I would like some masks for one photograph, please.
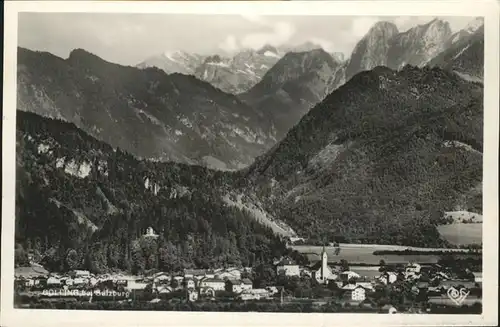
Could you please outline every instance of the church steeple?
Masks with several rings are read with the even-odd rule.
[[[325,247],[324,243],[321,257],[322,262],[321,267],[321,279],[324,280],[326,274],[327,268],[328,258],[327,253]]]

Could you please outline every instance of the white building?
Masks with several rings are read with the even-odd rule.
[[[211,288],[215,291],[220,291],[225,290],[225,286],[226,284],[224,280],[215,278],[203,278],[199,283],[199,287],[202,288]]]
[[[228,290],[232,291],[233,293],[238,294],[247,291],[251,291],[253,287],[252,282],[248,279],[245,279],[241,280],[228,280],[226,283]]]
[[[53,286],[57,285],[61,285],[61,280],[59,278],[52,276],[48,278],[46,282],[48,286],[49,285],[53,285]]]
[[[157,235],[152,227],[148,227],[144,236],[147,237],[158,237],[158,233]]]
[[[258,299],[256,300],[269,298],[273,295],[272,294],[269,290],[265,289],[253,289],[249,290],[246,290],[240,294],[240,298],[245,299]]]
[[[80,277],[81,278],[90,278],[91,276],[90,272],[86,270],[74,270],[73,272],[72,270],[71,276],[74,278]]]
[[[360,302],[365,300],[366,298],[366,290],[361,286],[352,284],[348,284],[341,288],[345,291],[343,297],[348,300],[354,301],[358,301]]]
[[[196,284],[194,279],[190,278],[184,278],[184,280],[183,282],[186,289],[192,289],[196,288]]]
[[[352,279],[359,279],[361,276],[355,272],[353,271],[345,271],[340,273],[340,279],[344,281],[348,281]]]
[[[334,273],[330,267],[328,265],[328,257],[325,249],[323,246],[323,249],[321,257],[321,261],[317,262],[311,269],[313,278],[317,280],[319,284],[320,283],[326,284],[329,280],[334,280],[338,278],[338,275]]]
[[[277,268],[277,275],[283,274],[286,276],[300,276],[300,270],[299,265],[289,260],[285,259],[278,264],[276,270]]]
[[[391,284],[397,281],[397,274],[393,272],[383,272],[378,278],[378,280],[382,283],[386,285]]]
[[[406,273],[410,273],[419,274],[421,270],[421,265],[420,265],[417,263],[411,263],[406,266],[405,271]]]
[[[84,285],[88,283],[88,279],[87,278],[79,277],[78,277],[73,279],[73,285],[77,286],[78,285]]]
[[[128,280],[127,282],[126,289],[130,291],[133,290],[141,290],[146,288],[148,284],[148,283],[145,282],[141,280]]]
[[[239,269],[235,268],[229,268],[215,274],[215,278],[233,280],[240,280],[241,278],[241,272]]]
[[[188,292],[188,297],[189,301],[193,302],[198,300],[199,296],[199,294],[196,290],[192,289],[189,289]]]

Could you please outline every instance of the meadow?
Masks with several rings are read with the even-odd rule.
[[[350,264],[367,265],[375,266],[379,264],[380,260],[384,260],[386,264],[393,264],[413,262],[424,264],[428,264],[437,263],[441,256],[440,254],[393,254],[375,255],[373,251],[392,250],[398,250],[402,251],[407,249],[417,251],[434,251],[436,252],[446,250],[452,251],[458,253],[462,253],[466,251],[462,249],[423,248],[390,245],[368,244],[344,244],[340,243],[340,251],[336,254],[336,248],[331,246],[325,247],[328,257],[329,264],[338,263],[342,260],[347,260]],[[306,255],[311,262],[317,261],[321,259],[320,257],[323,247],[319,246],[301,245],[291,246],[292,249],[297,251]]]
[[[470,223],[466,224],[462,223],[453,223],[451,224],[438,226],[438,230],[442,237],[451,243],[457,245],[480,244],[482,243],[482,230],[483,224],[479,223]]]

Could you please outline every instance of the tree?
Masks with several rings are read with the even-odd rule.
[[[276,272],[273,266],[269,264],[264,263],[260,263],[254,270],[255,272],[254,283],[254,287],[257,288],[264,288],[268,286],[273,286],[276,281]]]
[[[343,259],[340,261],[341,271],[349,271],[349,265],[347,260]]]
[[[174,289],[178,288],[179,287],[179,283],[177,279],[173,278],[172,277],[170,284],[170,286]]]
[[[16,244],[15,255],[15,263],[16,267],[21,266],[28,266],[29,264],[29,260],[27,252],[26,252],[21,244]]]
[[[66,257],[66,262],[68,269],[73,270],[79,267],[80,264],[77,252],[73,249],[68,249]]]

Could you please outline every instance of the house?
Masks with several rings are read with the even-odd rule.
[[[351,301],[355,301],[360,302],[365,300],[366,298],[366,291],[364,287],[357,285],[352,284],[348,284],[340,288],[344,291],[342,297],[346,300]]]
[[[160,294],[166,294],[172,292],[172,288],[168,286],[161,285],[156,288],[156,292]]]
[[[199,283],[199,287],[202,288],[211,288],[215,291],[220,291],[225,289],[226,282],[224,280],[216,278],[203,278]]]
[[[482,283],[482,273],[480,272],[475,272],[473,273],[474,275],[474,281],[478,283]]]
[[[197,301],[199,297],[199,293],[196,290],[192,289],[188,289],[188,300],[192,302]]]
[[[301,237],[290,237],[289,240],[290,238],[290,243],[293,244],[300,241],[303,242],[305,242],[305,239]]]
[[[153,275],[153,281],[157,283],[169,283],[171,279],[171,276],[163,272],[156,273],[158,274]]]
[[[339,276],[341,280],[346,282],[352,279],[359,279],[361,276],[355,272],[353,271],[343,271],[345,272],[341,272]]]
[[[385,272],[383,272],[377,279],[377,280],[386,285],[391,284],[397,281],[398,276],[397,275],[395,272],[387,271]]]
[[[367,291],[374,291],[375,289],[372,283],[373,282],[356,282],[355,286],[360,286],[364,288]]]
[[[265,288],[267,291],[273,295],[278,293],[279,292],[278,287],[274,286],[269,286]]]
[[[226,283],[225,289],[228,291],[238,294],[243,292],[252,290],[253,287],[252,282],[248,279],[244,279],[242,280],[227,280]]]
[[[260,298],[261,297],[257,294],[247,293],[242,293],[238,295],[238,298],[244,301],[251,300],[259,300]]]
[[[190,289],[195,289],[196,287],[196,283],[194,279],[192,278],[184,278],[183,283],[184,287],[189,290]]]
[[[81,277],[77,277],[73,279],[73,284],[71,285],[77,286],[81,286],[87,284],[88,279]]]
[[[405,272],[408,273],[420,274],[421,269],[421,265],[417,263],[409,263],[405,268]]]
[[[126,289],[130,291],[135,290],[142,290],[146,288],[148,284],[144,281],[139,279],[135,280],[128,280],[127,282]]]
[[[437,288],[446,291],[450,288],[460,289],[464,288],[467,289],[471,289],[476,287],[475,283],[474,281],[460,280],[442,280]]]
[[[98,282],[98,279],[95,277],[91,277],[89,280],[89,282],[91,286],[95,286]]]
[[[212,272],[205,269],[184,269],[184,277],[187,278],[194,278],[198,280],[203,279],[201,278],[210,277],[206,275],[209,274],[213,279],[215,276]]]
[[[61,285],[61,281],[58,277],[52,276],[50,276],[47,280],[47,286],[57,286]]]
[[[27,287],[32,287],[38,284],[39,282],[40,281],[35,279],[29,278],[24,281],[24,285]]]
[[[298,265],[290,260],[289,259],[285,259],[278,263],[276,268],[277,270],[277,275],[284,274],[282,275],[289,276],[300,276],[300,270],[299,265]]]
[[[241,278],[241,272],[239,269],[235,268],[229,268],[217,273],[215,273],[215,277],[221,279],[236,280],[240,280]]]
[[[151,237],[155,238],[159,236],[159,235],[155,233],[154,229],[152,227],[148,227],[144,236],[147,237]]]
[[[247,278],[245,278],[241,280],[242,284],[241,286],[243,291],[245,291],[252,290],[253,286],[253,284],[251,280]]]
[[[204,295],[213,298],[215,297],[216,292],[213,288],[209,287],[201,287],[200,290],[200,295]]]
[[[90,278],[91,276],[90,272],[86,270],[73,270],[70,274],[71,277],[76,278]]]
[[[239,297],[242,299],[252,300],[257,300],[270,298],[273,295],[266,289],[253,289],[249,290],[246,290],[241,293]]]
[[[172,279],[177,281],[179,284],[183,281],[184,277],[180,276],[174,276]]]

